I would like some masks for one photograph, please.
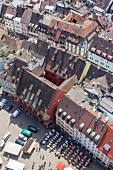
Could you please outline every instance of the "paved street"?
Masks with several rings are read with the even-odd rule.
[[[6,109],[8,105],[13,104],[14,104],[14,107],[11,111],[12,112],[19,106],[15,105],[12,99],[10,98],[8,98],[8,102],[6,107],[0,111],[0,140],[8,130],[9,131],[11,132],[11,135],[8,141],[15,142],[16,138],[17,139],[20,132],[22,128],[27,128],[28,125],[32,125],[39,128],[39,132],[35,134],[33,134],[33,138],[36,138],[38,142],[37,143],[36,147],[37,149],[39,147],[39,143],[44,137],[44,135],[47,131],[44,126],[40,123],[39,124],[35,118],[31,118],[27,113],[22,112],[17,118],[13,118],[11,117],[11,113],[7,113]],[[43,164],[46,160],[46,166],[45,170],[48,170],[49,166],[49,162],[51,162],[51,166],[52,170],[55,170],[55,168],[58,162],[61,161],[67,165],[67,161],[62,158],[58,159],[58,158],[54,156],[54,151],[53,153],[49,153],[49,150],[46,150],[43,146],[38,154],[38,152],[36,152],[36,149],[33,152],[30,156],[28,155],[24,155],[20,154],[19,157],[10,156],[10,158],[14,159],[26,164],[26,166],[27,170],[32,170],[32,165],[35,161],[34,170],[39,170],[39,165]],[[86,169],[88,170],[104,170],[104,168],[98,164],[99,163],[93,161],[91,164],[91,166]],[[7,157],[8,155],[2,151],[1,150],[0,155],[3,160],[3,164],[4,164],[1,169],[4,170],[5,165],[7,162]],[[41,156],[44,155],[44,160],[40,159],[40,155]],[[7,98],[6,95],[5,98]],[[21,122],[21,127],[20,125]]]

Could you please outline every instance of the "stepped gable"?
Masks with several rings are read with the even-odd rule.
[[[38,91],[40,90],[40,94],[36,97],[38,97],[38,101],[36,106],[35,107],[36,109],[41,111],[44,112],[45,112],[45,109],[48,109],[49,105],[49,103],[50,103],[55,92],[56,92],[57,86],[49,82],[49,81],[42,77],[39,77],[30,72],[29,72],[25,70],[23,73],[22,78],[20,82],[19,87],[17,93],[18,96],[22,96],[23,94],[24,89],[27,89],[27,92],[31,94],[35,94],[34,101]],[[42,101],[40,106],[39,107],[38,102],[41,100]],[[29,87],[31,86],[32,83],[32,88],[29,92]],[[25,102],[27,96],[24,96]],[[29,103],[29,99],[27,102]],[[32,102],[34,102],[33,100]]]

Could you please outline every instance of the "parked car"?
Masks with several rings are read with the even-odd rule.
[[[20,139],[16,139],[15,143],[16,143],[22,146],[24,145],[24,141],[23,141]]]
[[[5,144],[5,143],[3,139],[1,139],[0,142],[0,148],[3,148]]]
[[[9,105],[7,108],[8,113],[13,107],[13,105]]]
[[[26,135],[24,136],[31,137],[32,136],[32,132],[26,129],[22,129],[21,132],[21,134]]]
[[[1,109],[6,105],[7,101],[7,100],[3,98],[0,102],[0,109]]]
[[[22,141],[27,141],[29,139],[27,137],[22,134],[19,134],[19,139],[24,140]]]
[[[12,134],[9,132],[7,132],[2,139],[6,142],[10,136]]]
[[[38,132],[38,128],[32,126],[28,126],[28,130],[33,131],[31,132],[37,133]]]
[[[14,118],[18,116],[20,114],[21,110],[19,109],[17,109],[17,110],[13,112],[12,117],[14,117]]]

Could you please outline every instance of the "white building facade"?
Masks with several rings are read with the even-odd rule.
[[[15,33],[22,34],[21,22],[21,18],[17,17],[13,19],[14,25]]]
[[[90,52],[89,50],[88,53],[87,59],[91,62],[109,71],[113,73],[113,61],[112,63],[113,56],[110,55],[106,55],[108,54],[102,52],[98,50],[95,49],[97,48],[92,47]]]
[[[4,22],[5,20],[4,26],[7,30],[14,31],[14,25],[13,18],[14,20],[14,15],[10,14],[5,13],[7,14],[4,15]]]

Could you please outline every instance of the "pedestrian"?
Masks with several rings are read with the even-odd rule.
[[[50,167],[51,163],[50,161],[49,163],[49,167]]]
[[[40,160],[41,158],[41,153],[40,155]]]
[[[36,152],[38,152],[38,146],[36,149]]]
[[[44,167],[45,167],[46,163],[45,161],[44,163]]]
[[[44,154],[42,157],[42,160],[44,160]]]

